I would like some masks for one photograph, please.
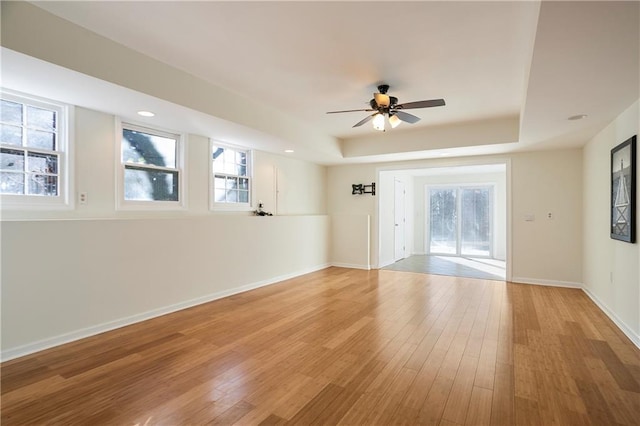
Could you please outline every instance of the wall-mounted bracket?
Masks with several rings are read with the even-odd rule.
[[[371,182],[373,183],[371,185],[357,184],[352,184],[352,195],[369,194],[370,194],[375,197],[375,186],[376,188],[375,182]]]

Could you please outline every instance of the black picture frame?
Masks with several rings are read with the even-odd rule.
[[[637,136],[633,136],[611,150],[611,201],[610,210],[611,214],[610,233],[610,238],[630,243],[635,243],[636,233],[636,142]]]

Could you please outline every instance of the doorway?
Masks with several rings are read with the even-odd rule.
[[[378,224],[377,244],[378,254],[378,268],[481,278],[486,279],[508,279],[510,275],[508,237],[510,214],[508,207],[508,162],[494,164],[439,167],[379,171]],[[401,193],[400,186],[404,186],[404,222],[397,222],[396,213],[402,211],[402,201],[395,195]],[[405,238],[404,259],[400,258],[400,239],[403,234]],[[404,233],[396,232],[396,224],[404,226]]]

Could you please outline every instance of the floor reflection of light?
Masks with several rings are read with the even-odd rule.
[[[133,426],[147,426],[149,425],[151,420],[153,416],[149,416],[144,423],[137,423]]]
[[[505,268],[498,265],[505,263],[494,259],[473,259],[461,257],[449,257],[439,256],[436,258],[446,261],[459,264],[468,267],[481,271],[492,274],[500,276],[504,276],[505,272]]]

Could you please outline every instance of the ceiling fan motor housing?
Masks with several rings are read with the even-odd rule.
[[[389,112],[389,110],[394,108],[397,104],[398,103],[398,99],[397,97],[389,96],[390,102],[389,107],[385,107],[378,105],[374,98],[370,100],[370,105],[372,109],[377,110],[381,113]]]

